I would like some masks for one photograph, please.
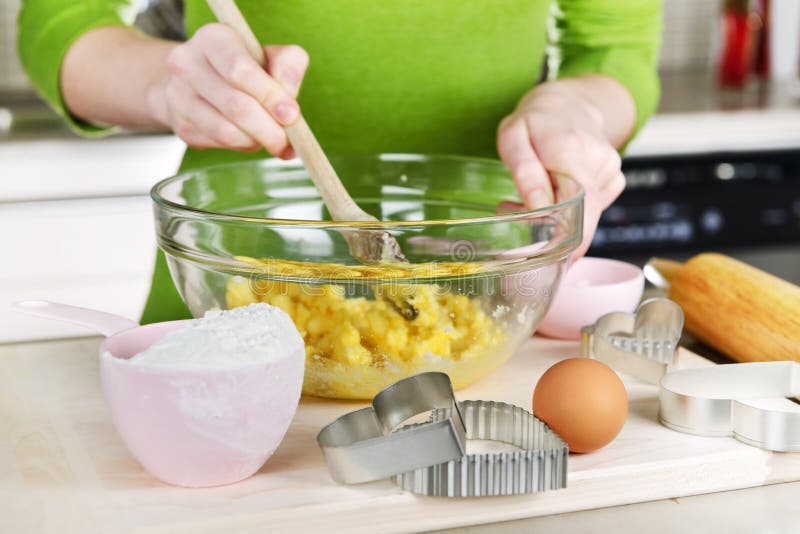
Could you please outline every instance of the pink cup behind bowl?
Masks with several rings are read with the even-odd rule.
[[[286,433],[299,401],[303,378],[304,364],[303,348],[267,363],[241,365],[229,370],[149,368],[132,365],[127,359],[144,350],[168,332],[185,326],[188,321],[174,321],[131,328],[108,337],[100,347],[100,370],[103,389],[117,430],[130,451],[147,470],[162,481],[179,486],[202,487],[230,484],[248,477],[255,473],[275,451]]]
[[[644,275],[639,267],[622,261],[600,258],[584,257],[575,262],[566,273],[556,293],[549,309],[537,330],[538,334],[556,338],[573,340],[580,339],[580,331],[583,326],[594,324],[599,318],[607,313],[618,311],[633,313],[641,299],[644,287]]]

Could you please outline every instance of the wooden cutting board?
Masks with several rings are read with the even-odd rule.
[[[304,399],[285,440],[270,461],[253,478],[224,488],[184,489],[164,485],[145,472],[129,454],[114,430],[100,390],[96,357],[99,338],[0,346],[0,532],[140,532],[144,533],[253,532],[409,532],[507,520],[755,486],[800,479],[800,454],[777,454],[750,447],[729,438],[702,438],[669,431],[657,422],[657,387],[627,379],[631,411],[623,431],[611,445],[594,453],[569,457],[568,489],[537,495],[464,499],[425,498],[404,493],[387,481],[355,486],[339,486],[330,479],[314,439],[318,430],[337,416],[361,405],[357,403]],[[578,344],[533,338],[507,364],[478,383],[457,393],[459,399],[489,399],[510,402],[529,408],[533,385],[540,375],[559,358],[578,355]],[[701,357],[682,351],[681,366],[711,365]]]

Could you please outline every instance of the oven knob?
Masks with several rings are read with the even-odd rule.
[[[721,231],[725,223],[724,216],[720,210],[716,208],[708,208],[702,212],[700,221],[702,229],[708,234],[716,234]]]

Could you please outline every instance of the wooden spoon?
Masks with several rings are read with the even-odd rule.
[[[376,218],[362,210],[355,202],[344,187],[302,114],[293,124],[285,127],[288,139],[302,161],[334,220],[352,222],[377,222]],[[359,262],[367,264],[386,263],[408,263],[395,238],[387,231],[371,229],[341,231],[348,244],[350,255]],[[218,20],[234,29],[242,38],[250,54],[262,67],[266,68],[267,62],[261,45],[233,0],[207,0],[207,3]],[[420,311],[408,300],[400,296],[384,294],[382,298],[407,320],[414,320]]]
[[[333,219],[337,221],[360,222],[378,222],[376,218],[362,210],[355,202],[344,187],[302,114],[293,124],[284,127],[289,141],[302,161]],[[364,229],[341,231],[348,243],[351,256],[362,263],[368,264],[397,262],[408,263],[396,240],[388,231]],[[250,54],[262,67],[266,68],[267,61],[262,47],[233,0],[206,0],[209,6],[218,20],[234,29],[243,39]]]

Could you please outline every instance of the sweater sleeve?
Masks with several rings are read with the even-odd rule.
[[[658,52],[660,44],[661,20],[661,0],[557,0],[553,5],[553,15],[550,38],[549,71],[551,77],[563,78],[593,73],[609,76],[622,84],[633,97],[637,114],[634,133],[638,131],[648,118],[655,112],[658,102],[660,89],[657,71]]]
[[[102,26],[125,25],[131,23],[135,14],[132,4],[126,0],[24,0],[18,19],[18,49],[21,63],[33,84],[45,101],[77,132],[87,136],[98,135],[111,132],[112,128],[101,127],[84,122],[69,113],[62,99],[60,84],[60,69],[65,56],[71,45],[82,35],[91,30]]]

